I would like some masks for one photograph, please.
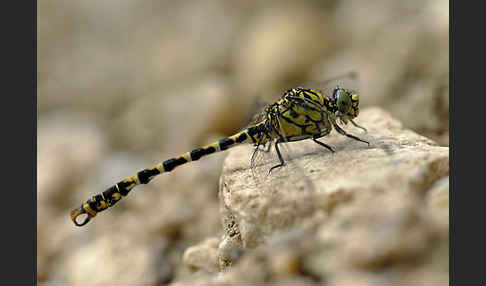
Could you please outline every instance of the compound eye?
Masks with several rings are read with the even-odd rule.
[[[348,92],[347,92],[343,89],[338,89],[336,92],[336,102],[338,109],[342,114],[346,114],[351,107],[352,101],[351,103],[351,98]]]

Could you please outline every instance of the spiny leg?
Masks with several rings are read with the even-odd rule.
[[[333,125],[337,131],[341,134],[358,141],[365,143],[369,144],[368,145],[369,147],[370,143],[369,142],[359,138],[353,135],[347,133],[340,127],[336,124],[334,123]]]
[[[324,143],[317,140],[317,138],[323,137],[321,136],[314,136],[312,139],[314,142],[326,148],[332,152],[334,153],[335,152],[332,147]]]
[[[278,143],[281,143],[280,139],[279,139],[275,141],[275,147],[280,163],[280,164],[274,166],[269,170],[268,174],[270,174],[273,169],[277,168],[282,167],[285,163],[278,147]]]
[[[367,133],[367,129],[361,126],[356,123],[351,119],[350,118],[351,123],[356,127],[364,130],[365,133]]]

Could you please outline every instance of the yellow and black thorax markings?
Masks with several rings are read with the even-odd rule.
[[[286,91],[282,97],[275,103],[268,108],[267,113],[267,118],[275,129],[281,136],[289,139],[293,137],[305,138],[307,136],[317,135],[321,133],[319,126],[321,126],[324,118],[328,112],[328,108],[326,105],[326,99],[319,90],[299,88],[295,88]]]

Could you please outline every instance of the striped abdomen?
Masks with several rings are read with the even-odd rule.
[[[71,217],[76,226],[80,226],[85,225],[93,217],[98,213],[114,205],[125,196],[137,185],[142,184],[146,184],[151,181],[154,177],[162,173],[171,171],[177,167],[189,162],[198,160],[207,155],[226,150],[239,144],[246,143],[263,144],[269,140],[269,135],[266,131],[265,123],[261,122],[247,128],[232,136],[220,140],[211,144],[195,149],[180,156],[169,159],[152,167],[142,170],[110,187],[106,191],[94,196],[82,204],[80,208],[74,209],[71,213]],[[76,218],[82,214],[87,214],[86,219],[81,223],[77,223]]]

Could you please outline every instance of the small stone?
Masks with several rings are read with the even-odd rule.
[[[143,244],[135,245],[131,244],[131,239],[125,237],[114,233],[110,233],[96,239],[92,243],[73,249],[73,254],[69,256],[64,268],[68,276],[69,285],[86,285],[86,283],[94,286],[101,285],[109,285],[116,281],[118,285],[155,285],[160,279],[156,271],[156,265],[157,255],[163,254],[157,252],[156,249],[148,248]]]
[[[190,247],[184,252],[183,259],[185,266],[194,272],[200,270],[213,273],[219,271],[218,254],[218,248],[219,238],[209,238],[200,244],[195,246]]]

